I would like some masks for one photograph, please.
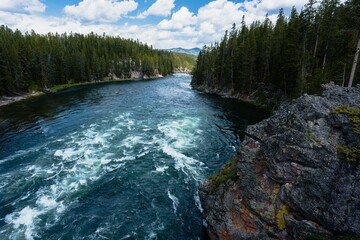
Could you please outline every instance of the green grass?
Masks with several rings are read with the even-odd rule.
[[[337,147],[337,151],[341,158],[351,162],[358,163],[360,163],[360,144],[358,144],[358,145],[354,147],[350,147],[339,145]]]
[[[52,87],[51,90],[54,94],[55,93],[62,90],[74,87],[93,84],[96,82],[83,82],[81,83],[73,83],[58,85]]]
[[[224,165],[222,167],[218,173],[216,175],[209,177],[209,180],[211,184],[212,190],[214,190],[218,188],[221,184],[225,183],[229,180],[236,181],[238,178],[237,174],[236,159],[234,156],[231,160]]]
[[[341,106],[334,108],[331,112],[331,114],[342,114],[346,115],[349,119],[351,123],[353,131],[359,136],[360,134],[360,108],[358,108],[347,106]],[[348,146],[338,145],[337,147],[337,151],[340,157],[348,161],[356,163],[360,163],[360,141],[358,141],[356,145],[352,147]]]
[[[334,108],[331,112],[333,114],[342,114],[347,115],[350,120],[352,124],[352,128],[355,130],[353,131],[359,135],[360,135],[360,108],[358,108],[347,106],[342,106]]]

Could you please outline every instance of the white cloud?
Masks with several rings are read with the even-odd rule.
[[[75,17],[79,19],[87,21],[102,22],[115,22],[119,20],[123,16],[137,9],[138,3],[133,0],[124,0],[120,1],[114,0],[83,0],[77,5],[69,5],[65,6],[64,11],[67,16]]]
[[[186,26],[192,25],[196,24],[196,16],[185,7],[181,7],[179,11],[175,12],[172,16],[170,20],[163,20],[157,25],[162,29],[180,29]]]
[[[203,7],[198,10],[198,20],[200,24],[206,22],[211,23],[219,29],[223,29],[225,27],[234,23],[240,22],[243,14],[243,12],[240,8],[243,6],[239,3],[235,3],[230,1],[224,0],[217,0],[209,3]]]
[[[155,16],[159,16],[166,17],[170,15],[171,14],[171,10],[175,7],[174,1],[176,0],[156,0],[156,2],[151,5],[147,10],[137,16],[136,18],[141,19],[143,19],[151,15]]]
[[[40,1],[38,0],[1,0],[0,3],[0,10],[6,11],[17,12],[27,12],[31,13],[38,12],[44,12],[47,6]]]
[[[309,0],[275,0],[277,1],[271,0],[262,0],[257,6],[257,7],[265,12],[268,11],[274,10],[278,10],[281,8],[290,8],[293,6],[300,8],[304,6],[308,1]]]
[[[93,0],[90,4],[89,0],[84,0],[78,5],[73,7],[76,14],[67,14],[61,17],[48,17],[24,12],[18,12],[0,11],[0,23],[8,26],[13,29],[18,29],[24,32],[34,30],[38,33],[44,34],[50,32],[66,33],[73,32],[86,34],[92,32],[102,35],[104,32],[108,35],[119,36],[125,38],[133,38],[152,45],[156,48],[163,48],[182,47],[186,48],[199,47],[220,40],[223,35],[225,30],[229,30],[234,22],[239,26],[243,15],[245,15],[246,22],[250,23],[255,20],[263,20],[267,11],[271,20],[276,20],[276,18],[279,7],[287,7],[289,10],[293,4],[300,10],[307,0],[279,0],[282,4],[269,0],[254,0],[238,3],[228,0],[214,0],[200,8],[197,12],[193,13],[187,7],[182,7],[171,15],[168,19],[164,19],[157,24],[145,24],[147,25],[134,24],[133,22],[121,24],[112,22],[127,14],[132,10],[120,9],[111,9],[116,4],[136,4],[135,0],[117,1]],[[5,1],[1,0],[0,6],[4,6]],[[82,22],[85,18],[89,22]],[[116,14],[111,14],[113,10]],[[138,6],[131,7],[134,9]]]

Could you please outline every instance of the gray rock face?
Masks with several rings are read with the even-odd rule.
[[[351,89],[327,84],[322,96],[312,96],[306,95],[283,105],[269,118],[255,125],[248,127],[246,136],[236,154],[238,180],[234,182],[230,180],[214,189],[209,182],[203,183],[200,187],[199,193],[203,208],[207,231],[211,239],[306,239],[313,234],[328,235],[360,235],[360,164],[341,160],[338,155],[336,149],[338,145],[355,145],[359,140],[359,136],[354,132],[350,121],[346,115],[329,113],[337,106],[349,105],[355,107],[360,108],[360,86]]]

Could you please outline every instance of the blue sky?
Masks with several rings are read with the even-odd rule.
[[[182,47],[187,48],[198,47],[220,40],[225,30],[229,30],[233,23],[240,24],[243,15],[247,23],[257,20],[263,20],[266,13],[270,14],[270,19],[275,21],[279,8],[284,8],[286,14],[293,5],[299,10],[308,0],[182,0],[67,0],[63,1],[55,0],[0,0],[0,25],[6,25],[13,29],[18,29],[24,32],[34,30],[38,33],[59,32],[77,32],[86,34],[92,32],[123,37],[136,39],[158,48]]]

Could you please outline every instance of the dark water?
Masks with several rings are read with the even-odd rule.
[[[247,125],[259,121],[265,114],[251,107],[234,101],[201,94],[190,88],[190,76],[180,74],[156,80],[95,85],[69,90],[56,94],[22,102],[0,109],[0,239],[199,239],[203,238],[201,214],[197,192],[198,184],[219,169],[234,152],[241,139],[242,133]]]

